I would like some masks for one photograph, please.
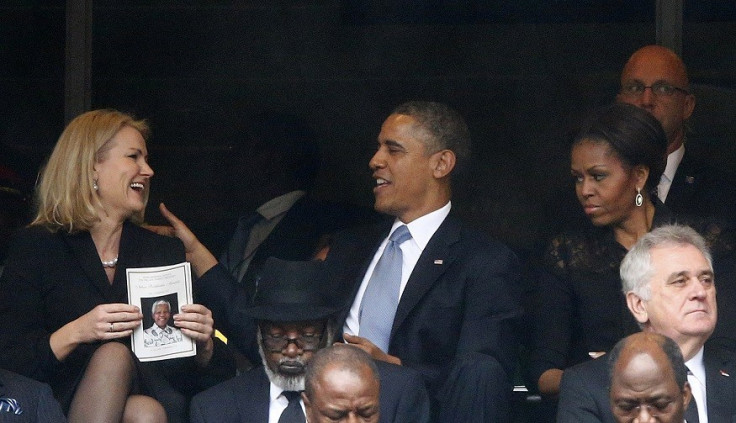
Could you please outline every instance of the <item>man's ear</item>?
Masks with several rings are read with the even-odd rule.
[[[638,295],[633,292],[628,292],[626,295],[626,299],[627,305],[630,311],[639,324],[644,324],[649,321],[648,314],[646,307],[646,303]]]
[[[692,399],[692,393],[691,388],[689,382],[685,382],[685,383],[682,389],[683,397],[683,410],[687,410],[689,404]]]
[[[308,397],[307,396],[305,391],[302,391],[301,393],[301,397],[303,401],[304,405],[307,410],[312,407]]]
[[[445,149],[437,152],[432,155],[433,176],[438,179],[444,178],[450,174],[454,168],[456,163],[456,157],[454,153],[450,150]]]

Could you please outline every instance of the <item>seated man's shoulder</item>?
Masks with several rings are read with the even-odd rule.
[[[241,400],[247,397],[262,395],[268,396],[269,382],[264,370],[261,366],[257,366],[239,375],[224,381],[201,392],[194,396],[193,401],[202,402],[210,401],[213,399],[222,399],[228,396],[234,396]]]
[[[569,368],[564,371],[560,388],[557,416],[557,422],[588,422],[592,423],[603,422],[613,422],[613,417],[610,408],[608,394],[608,357],[604,355],[603,357],[585,362]]]
[[[604,388],[608,383],[608,357],[606,355],[594,360],[589,360],[568,368],[563,373],[562,384],[584,383],[590,385],[602,385]]]
[[[379,360],[375,360],[375,363],[378,370],[381,381],[404,386],[415,384],[418,382],[423,384],[421,375],[419,372],[411,368],[405,366],[401,366]]]
[[[0,369],[0,391],[2,391],[2,398],[0,398],[0,404],[10,408],[3,409],[3,413],[10,413],[15,411],[14,408],[27,416],[32,416],[37,422],[65,422],[66,419],[59,404],[53,396],[50,386],[46,384],[30,378],[6,370]],[[4,421],[2,415],[0,415],[0,421]],[[20,421],[32,421],[30,420],[17,420]]]

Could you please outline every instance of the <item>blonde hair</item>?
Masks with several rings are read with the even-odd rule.
[[[89,230],[100,218],[97,211],[101,204],[94,188],[94,165],[105,160],[108,152],[114,145],[111,140],[123,127],[129,126],[139,131],[145,140],[149,139],[150,129],[144,120],[136,120],[130,115],[112,109],[102,109],[87,112],[77,117],[70,122],[60,136],[50,157],[40,176],[40,181],[36,190],[37,214],[31,225],[42,225],[53,231],[64,230],[69,233]],[[130,217],[133,222],[139,223],[143,222],[143,211]],[[146,203],[149,191],[145,192]]]

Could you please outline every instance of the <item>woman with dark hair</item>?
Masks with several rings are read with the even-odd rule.
[[[142,222],[153,172],[148,163],[146,140],[149,131],[146,123],[114,110],[96,110],[79,115],[66,128],[60,137],[42,173],[36,196],[38,210],[34,221],[15,236],[0,284],[0,317],[4,325],[0,335],[0,366],[50,384],[71,422],[157,421],[186,421],[187,397],[195,393],[197,380],[206,378],[214,363],[213,319],[210,310],[199,304],[181,305],[181,312],[174,315],[174,325],[197,343],[197,356],[141,364],[130,349],[130,334],[141,324],[142,312],[128,302],[126,268],[172,265],[185,261],[184,247],[178,240],[159,236],[137,225]]]
[[[553,238],[544,255],[542,273],[532,300],[530,313],[534,327],[529,366],[529,377],[537,383],[541,394],[554,395],[558,393],[563,370],[570,366],[601,355],[610,350],[618,340],[640,329],[627,309],[620,282],[619,265],[627,251],[640,237],[658,226],[674,221],[674,217],[653,192],[665,167],[667,140],[660,123],[646,111],[627,104],[614,104],[596,111],[584,122],[571,146],[571,171],[578,200],[591,224],[565,232]],[[714,241],[719,230],[711,225],[710,230],[700,231],[708,240]]]

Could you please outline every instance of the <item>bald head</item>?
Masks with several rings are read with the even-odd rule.
[[[610,381],[610,399],[612,411],[617,422],[630,422],[634,421],[647,422],[656,416],[658,421],[664,423],[682,423],[684,419],[684,412],[691,398],[690,388],[687,382],[687,372],[680,349],[674,341],[659,334],[648,332],[640,332],[619,341],[611,352],[609,359]]]
[[[362,421],[368,423],[378,423],[380,416],[379,398],[380,382],[377,368],[372,358],[366,353],[355,346],[339,345],[325,348],[317,352],[307,368],[305,390],[302,395],[309,423],[318,423],[340,421]]]
[[[669,153],[678,148],[684,140],[685,129],[684,125],[686,120],[691,117],[695,104],[695,97],[689,93],[689,81],[687,71],[683,62],[673,51],[662,46],[650,45],[641,48],[632,54],[622,70],[621,77],[621,90],[617,97],[618,101],[635,105],[652,113],[661,123],[670,143]],[[676,89],[668,93],[664,90],[658,91],[653,88],[659,84],[666,84]],[[651,88],[639,93],[627,88],[637,84]]]

